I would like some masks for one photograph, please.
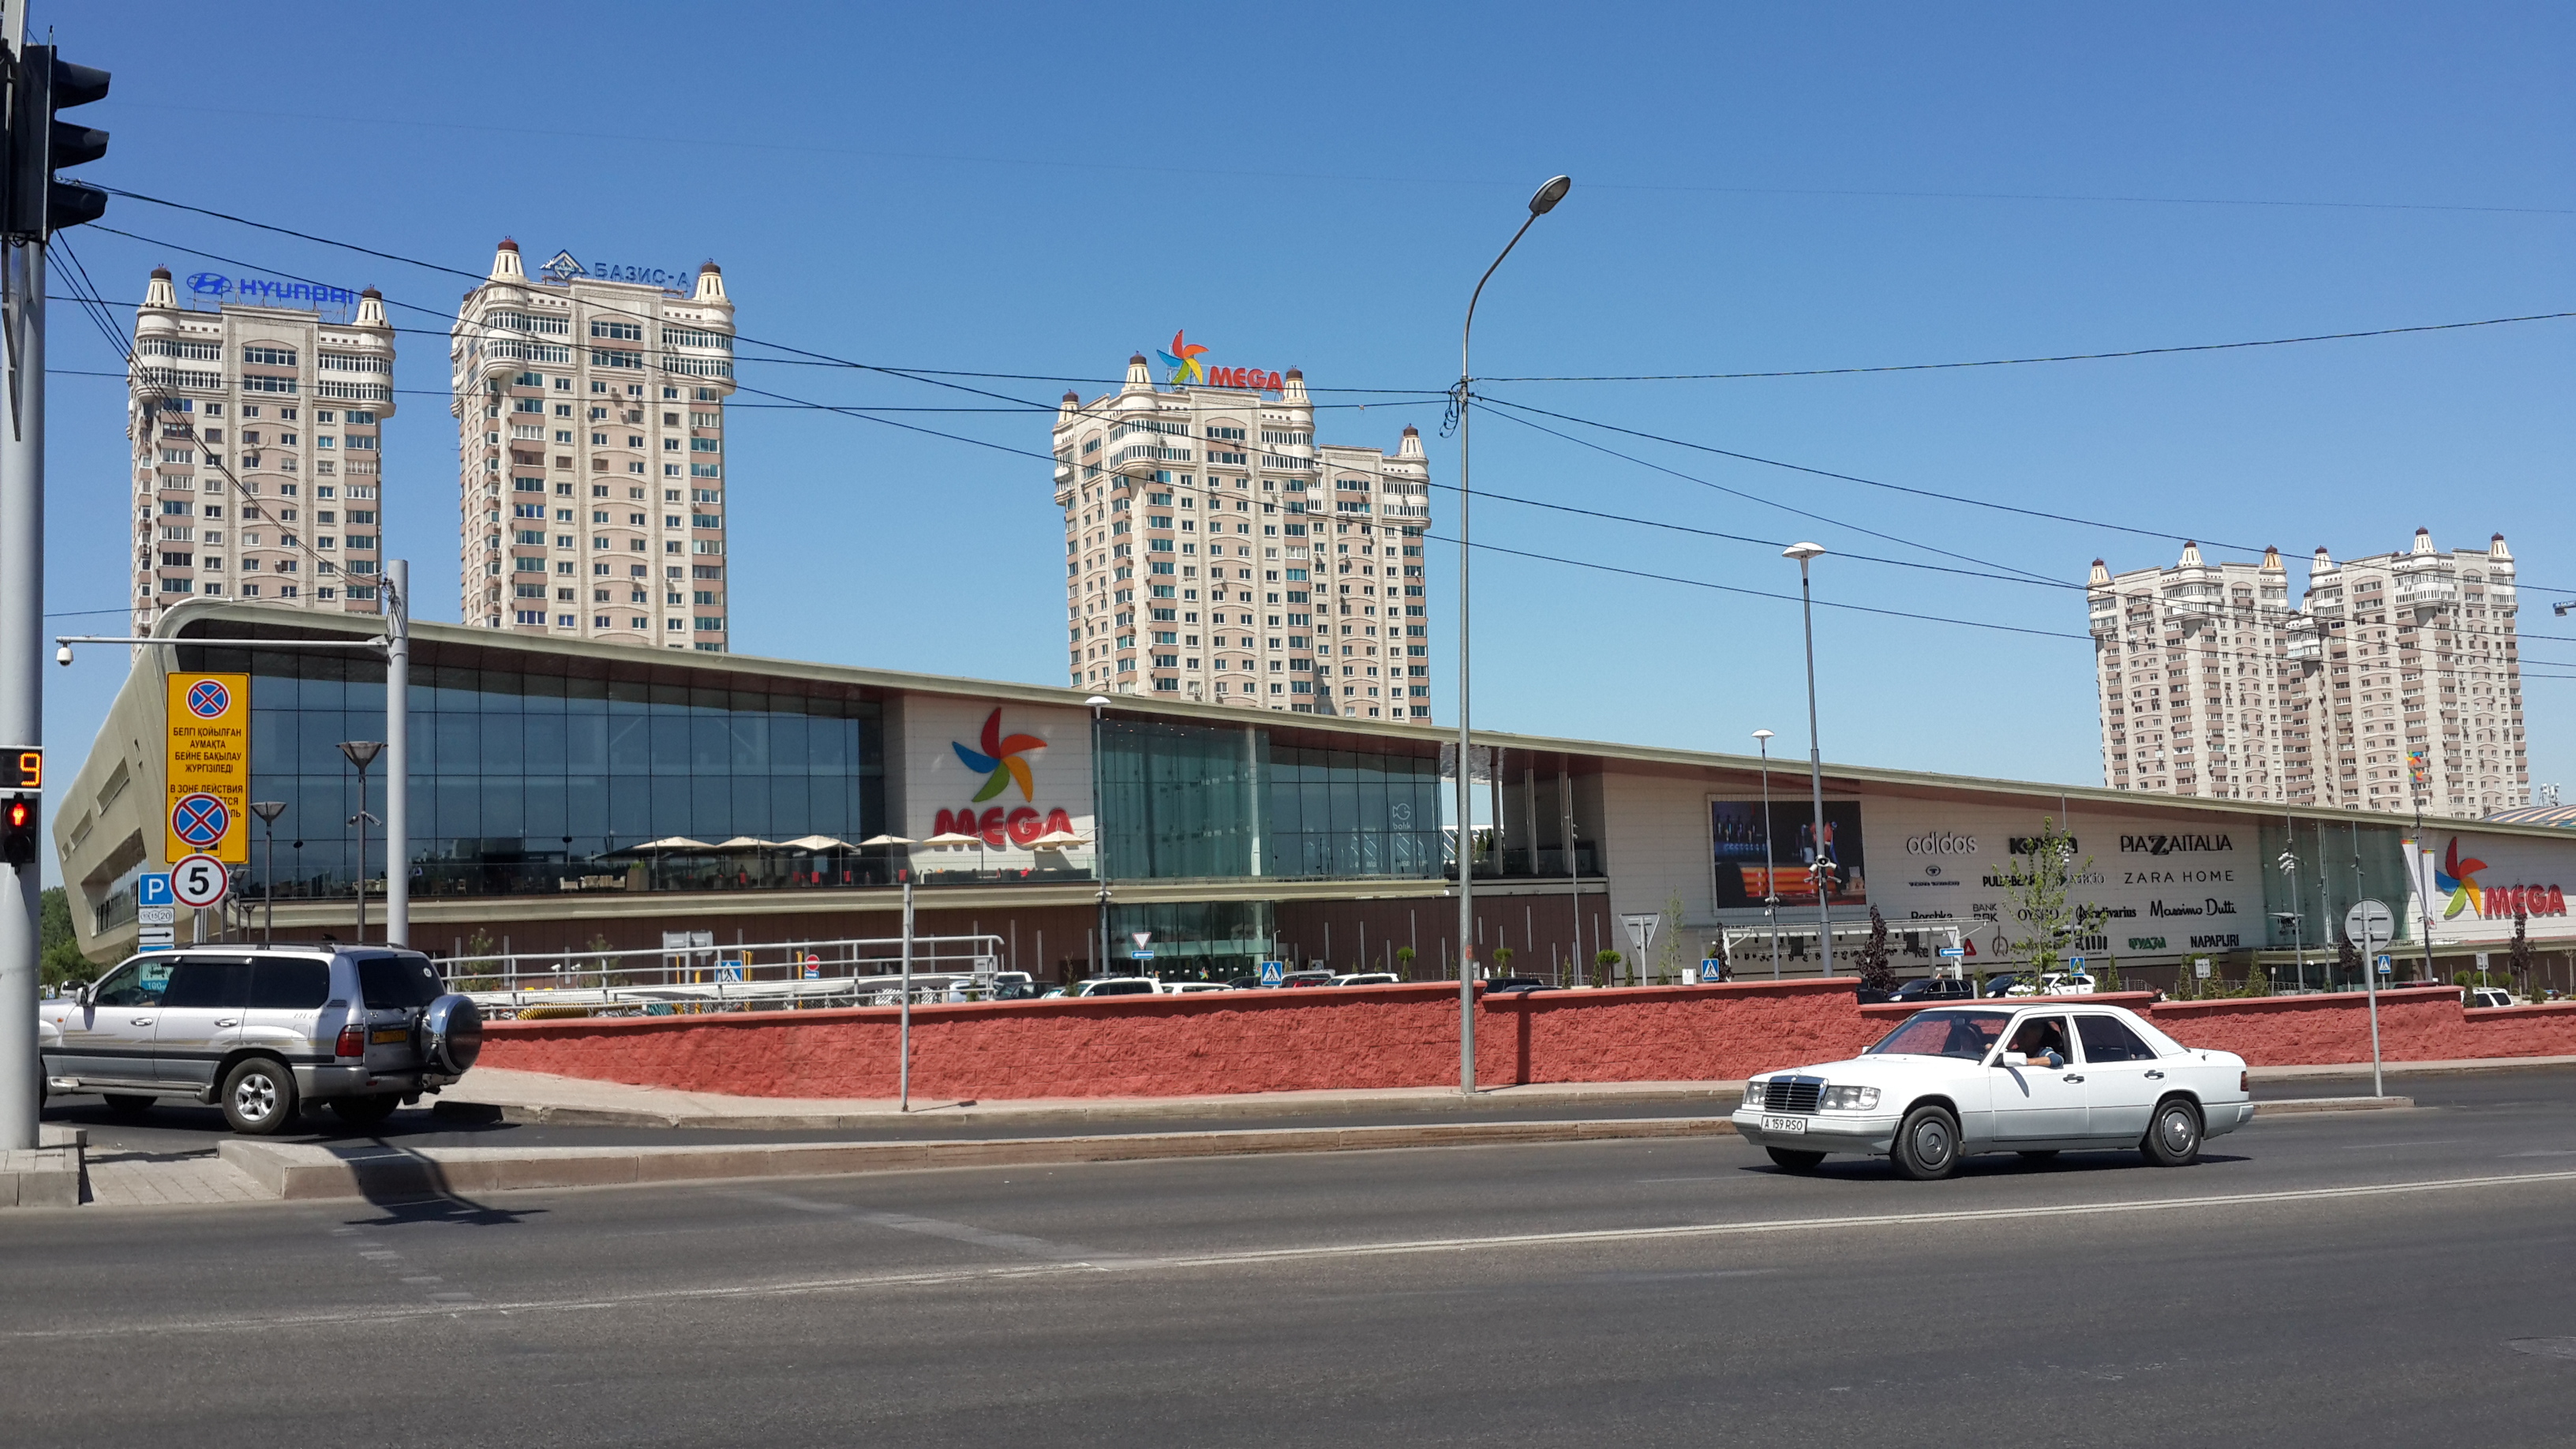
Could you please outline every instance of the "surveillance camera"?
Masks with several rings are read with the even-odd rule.
[[[74,656],[72,648],[67,644],[62,644],[58,648],[55,658],[58,665],[69,666],[74,662]]]
[[[2576,610],[2576,601],[2562,601],[2553,605],[2553,613],[2559,616],[2564,616]]]

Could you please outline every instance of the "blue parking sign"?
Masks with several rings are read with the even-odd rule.
[[[175,903],[170,884],[170,878],[167,872],[141,874],[137,883],[137,906],[170,906]]]

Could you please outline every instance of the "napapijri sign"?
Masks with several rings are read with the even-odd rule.
[[[2222,852],[2234,849],[2230,835],[2221,834],[2122,834],[2119,838],[2122,853],[2141,853],[2159,856],[2181,853]]]
[[[299,302],[338,306],[354,306],[358,299],[356,292],[345,288],[300,281],[279,281],[254,277],[234,278],[210,271],[193,274],[187,279],[191,292],[197,296],[216,297],[235,295],[246,301],[273,302]]]

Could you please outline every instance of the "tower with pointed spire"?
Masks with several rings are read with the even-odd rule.
[[[1316,444],[1313,404],[1300,370],[1191,369],[1195,348],[1160,388],[1142,352],[1131,355],[1119,388],[1086,404],[1075,391],[1063,395],[1053,436],[1055,499],[1066,537],[1068,669],[1073,688],[1293,712],[1429,723],[1429,624],[1422,538],[1429,525],[1428,465],[1417,429],[1405,427],[1395,453],[1357,444]]]
[[[734,313],[717,264],[704,262],[683,286],[661,273],[596,275],[566,253],[531,274],[514,239],[503,239],[484,282],[466,294],[451,332],[452,409],[459,429],[460,614],[468,625],[643,646],[724,652],[729,648],[727,502],[729,487],[723,404],[733,391]]]
[[[137,314],[129,381],[129,438],[132,469],[131,623],[136,634],[148,634],[164,610],[187,597],[210,596],[333,613],[378,612],[383,529],[380,421],[393,412],[394,337],[379,293],[198,274],[184,306],[168,268],[154,268]]]
[[[2513,559],[2500,533],[2483,549],[2441,552],[2421,527],[2407,550],[2337,562],[2323,545],[2315,550],[2299,608],[2288,606],[2286,571],[2278,550],[2267,547],[2260,563],[2209,562],[2189,543],[2175,566],[2113,575],[2096,559],[2087,586],[2097,673],[2105,783],[2114,789],[2275,801],[2289,804],[2475,819],[2529,802],[2515,618],[2518,605]]]

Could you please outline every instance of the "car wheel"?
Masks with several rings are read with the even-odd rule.
[[[273,1059],[254,1057],[237,1064],[225,1078],[219,1097],[227,1122],[233,1131],[247,1135],[272,1135],[285,1129],[294,1119],[298,1105],[292,1071]]]
[[[1944,1108],[1928,1105],[1914,1109],[1904,1119],[1892,1144],[1891,1159],[1902,1175],[1919,1182],[1945,1179],[1955,1173],[1960,1153],[1956,1119]]]
[[[2060,1149],[2033,1149],[2021,1150],[2018,1155],[2026,1160],[2034,1162],[2045,1162],[2057,1158],[2060,1154]]]
[[[1785,1171],[1802,1174],[1814,1172],[1827,1154],[1822,1152],[1771,1147],[1766,1149],[1773,1162]]]
[[[399,1106],[399,1098],[392,1095],[379,1094],[335,1099],[329,1104],[333,1112],[343,1123],[353,1127],[368,1128],[382,1125]]]
[[[2189,1165],[2196,1160],[2203,1138],[2203,1123],[2198,1109],[2188,1098],[2174,1097],[2159,1103],[2140,1149],[2150,1162],[2160,1166],[2175,1167]]]
[[[139,1116],[148,1110],[156,1100],[152,1095],[109,1093],[102,1096],[108,1110],[116,1116],[129,1118]]]

